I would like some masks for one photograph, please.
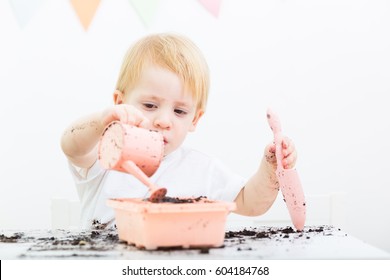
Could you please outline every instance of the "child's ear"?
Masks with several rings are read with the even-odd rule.
[[[197,124],[200,118],[203,116],[204,112],[203,110],[198,110],[196,113],[192,122],[192,124],[189,130],[191,132],[195,131]]]
[[[115,105],[116,103],[116,105],[124,103],[124,95],[121,91],[117,90],[115,90],[113,94],[113,100]]]

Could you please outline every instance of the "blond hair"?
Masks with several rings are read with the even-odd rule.
[[[182,80],[187,90],[190,90],[197,105],[197,110],[205,111],[209,89],[209,69],[204,57],[198,47],[189,39],[181,35],[171,34],[155,34],[144,37],[129,48],[124,58],[117,83],[116,89],[125,94],[133,88],[139,80],[142,71],[145,65],[155,64],[171,71],[179,76]]]

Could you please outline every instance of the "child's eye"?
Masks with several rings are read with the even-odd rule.
[[[158,108],[157,107],[155,104],[151,103],[143,103],[142,105],[145,109],[149,110],[154,109]]]
[[[184,116],[187,114],[187,111],[186,111],[179,109],[175,109],[174,111],[177,115]]]

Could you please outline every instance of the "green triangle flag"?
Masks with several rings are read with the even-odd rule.
[[[45,0],[9,0],[11,6],[13,10],[15,16],[18,22],[20,27],[24,28],[34,15],[35,13]]]
[[[132,5],[139,16],[146,27],[149,27],[155,16],[157,12],[159,1],[160,0],[129,0]]]

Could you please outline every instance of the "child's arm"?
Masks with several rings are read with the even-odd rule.
[[[148,121],[139,110],[133,106],[125,104],[111,106],[101,112],[94,113],[90,115],[80,118],[70,125],[64,132],[61,139],[61,147],[64,153],[71,162],[78,167],[87,168],[91,167],[97,159],[97,145],[105,127],[113,121],[118,120],[125,123],[141,126]]]
[[[262,161],[258,170],[241,190],[235,200],[237,207],[236,213],[249,216],[255,216],[263,214],[270,208],[278,194],[279,186],[275,172],[276,168],[275,145],[271,144],[266,147]],[[283,151],[283,165],[285,169],[294,168],[297,157],[297,153],[294,144],[288,138],[284,138],[282,143]]]

